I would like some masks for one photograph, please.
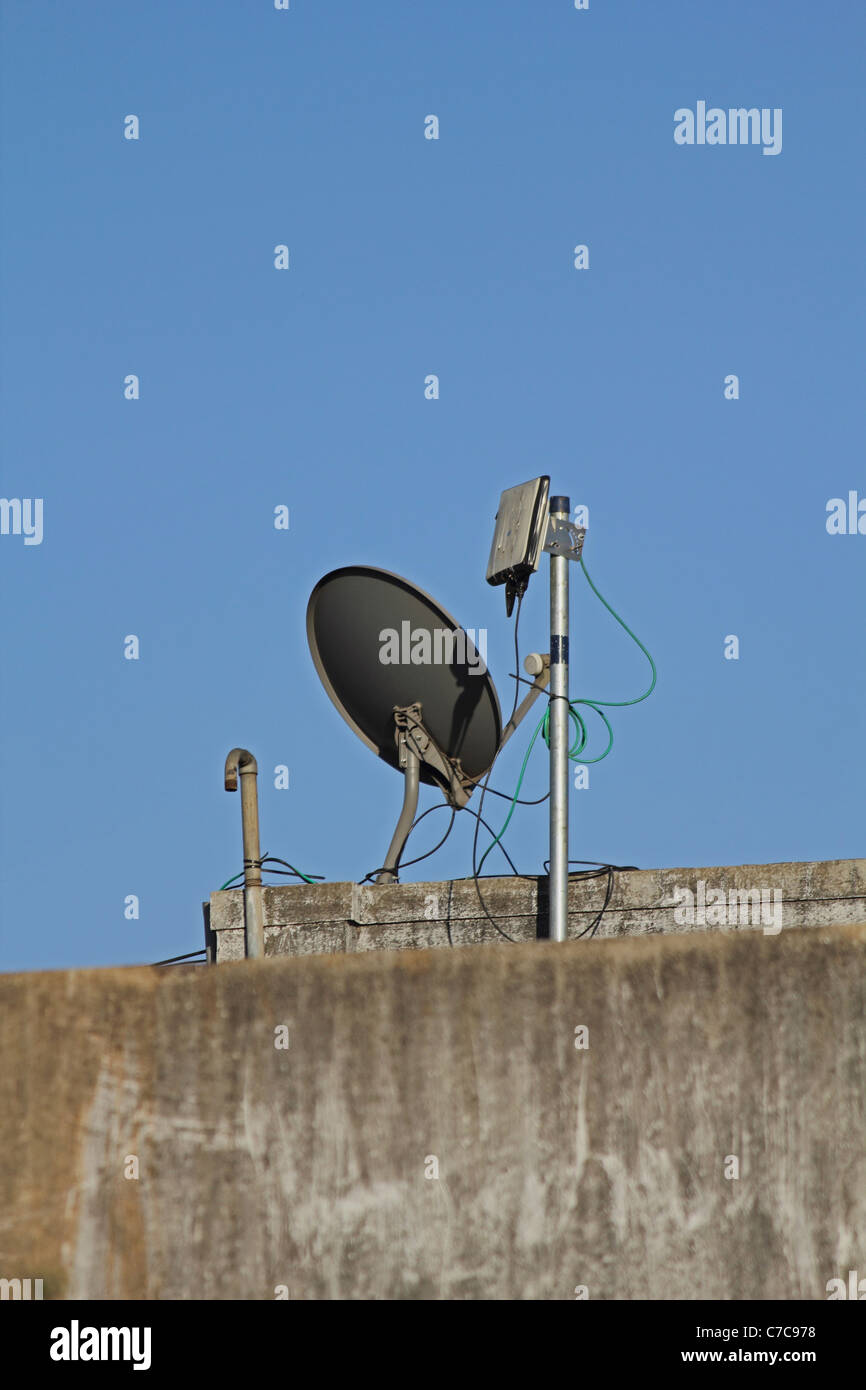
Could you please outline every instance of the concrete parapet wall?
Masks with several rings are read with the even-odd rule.
[[[570,1299],[583,1287],[591,1298],[825,1298],[827,1280],[866,1266],[866,926],[830,926],[781,932],[701,932],[617,940],[316,956],[243,962],[216,969],[74,971],[0,977],[0,1115],[0,1277],[43,1277],[46,1297],[223,1299],[322,1298]]]
[[[725,892],[728,921],[718,924],[733,930],[748,928],[766,929],[743,899],[745,893],[765,890],[768,907],[779,902],[779,918],[766,914],[769,929],[861,922],[866,914],[866,860],[856,860],[615,872],[610,899],[595,933],[599,939],[649,933],[701,930],[715,925],[708,910],[699,921],[698,885]],[[481,909],[474,883],[470,880],[380,886],[339,883],[269,887],[264,890],[265,954],[293,954],[434,948],[503,941]],[[534,940],[547,931],[547,879],[506,877],[479,880],[485,906],[503,932],[515,940]],[[244,957],[243,895],[241,890],[214,893],[206,910],[206,940],[217,963]],[[605,901],[607,874],[591,880],[571,879],[569,886],[569,937],[574,938],[591,927]],[[688,888],[697,895],[693,924],[677,921],[676,891]],[[736,909],[731,908],[731,893],[737,894]]]

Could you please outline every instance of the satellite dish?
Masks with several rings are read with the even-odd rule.
[[[395,708],[421,703],[425,728],[446,758],[459,759],[464,772],[472,781],[483,777],[493,762],[502,735],[498,696],[487,669],[471,638],[442,606],[419,588],[388,570],[352,565],[327,574],[314,588],[307,609],[307,634],[313,660],[326,691],[344,719],[365,744],[393,767],[399,766],[394,717]],[[449,781],[425,764],[420,779],[434,785]]]
[[[499,700],[490,674],[470,635],[426,592],[390,571],[366,566],[348,566],[329,573],[314,588],[307,607],[307,635],[313,661],[324,688],[344,720],[374,753],[405,775],[404,806],[378,882],[392,882],[417,806],[419,781],[438,786],[455,810],[466,805],[477,782],[487,774],[502,744],[519,721],[516,716],[503,735]],[[548,682],[549,666],[544,667],[518,715]]]

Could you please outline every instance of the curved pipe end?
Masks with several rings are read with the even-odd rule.
[[[257,774],[257,761],[250,751],[242,748],[234,748],[227,756],[225,764],[224,779],[225,791],[236,791],[238,786],[238,772]]]

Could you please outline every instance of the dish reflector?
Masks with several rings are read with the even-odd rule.
[[[400,770],[394,710],[420,703],[424,727],[446,758],[459,760],[464,774],[475,781],[483,777],[494,761],[502,734],[500,707],[495,687],[474,642],[446,610],[421,589],[390,571],[366,566],[350,566],[333,571],[320,580],[311,594],[307,611],[307,635],[312,657],[324,688],[345,721],[370,749],[392,766]],[[421,763],[420,780],[448,791],[445,779],[426,763]]]

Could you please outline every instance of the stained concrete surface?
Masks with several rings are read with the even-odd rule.
[[[46,1298],[299,1299],[573,1299],[580,1288],[592,1299],[825,1298],[827,1280],[866,1267],[866,925],[759,932],[700,932],[609,940],[278,958],[173,972],[143,968],[0,976],[0,1277],[42,1277]]]
[[[547,933],[547,878],[498,877],[479,881],[487,918],[472,879],[390,885],[361,885],[348,882],[270,886],[263,893],[266,954],[292,954],[451,947],[502,941],[501,931],[514,940],[534,940]],[[778,902],[781,928],[862,922],[866,908],[866,859],[621,871],[612,874],[610,897],[594,933],[599,938],[712,929],[712,920],[678,921],[678,890],[688,889],[697,896],[698,885],[736,895],[736,910],[724,929],[764,929],[754,918],[757,901],[744,902],[745,894],[765,892],[768,907]],[[212,958],[219,963],[244,957],[243,896],[241,889],[213,893],[205,909],[205,939]],[[569,882],[568,935],[574,939],[594,926],[608,891],[607,874],[587,879],[574,878]]]

